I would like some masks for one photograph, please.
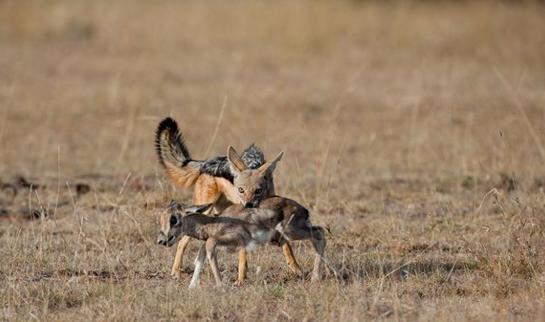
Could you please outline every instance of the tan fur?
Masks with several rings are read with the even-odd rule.
[[[158,133],[157,143],[157,150],[160,162],[163,166],[167,174],[174,184],[182,188],[188,188],[192,186],[200,175],[199,166],[198,162],[189,162],[183,166],[181,166],[181,161],[179,158],[179,153],[174,146],[174,144],[179,138],[173,136],[172,131],[165,130]]]
[[[235,283],[235,286],[240,286],[245,279],[246,278],[247,266],[247,252],[245,248],[241,248],[239,251],[238,273],[237,279]]]
[[[222,178],[215,178],[217,188],[231,203],[236,204],[241,204],[242,201],[236,192],[234,187],[233,184],[226,179]]]
[[[205,174],[201,174],[197,179],[195,183],[194,189],[193,200],[194,204],[206,204],[210,203],[214,204],[221,197],[222,193],[218,188],[215,177]]]
[[[200,175],[199,169],[195,167],[190,167],[180,168],[172,166],[172,164],[168,162],[165,162],[165,170],[167,174],[173,183],[181,188],[188,188],[192,186]]]

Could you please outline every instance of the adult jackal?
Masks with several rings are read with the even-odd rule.
[[[192,203],[196,205],[213,204],[209,212],[219,213],[222,209],[221,204],[222,196],[232,203],[242,205],[246,207],[255,207],[259,205],[260,201],[275,194],[273,178],[273,173],[277,163],[284,156],[281,151],[274,160],[266,162],[262,151],[254,145],[249,146],[240,157],[233,147],[229,147],[227,156],[220,156],[206,160],[194,160],[191,156],[176,121],[168,117],[159,123],[156,133],[156,149],[160,163],[173,183],[181,188],[187,189],[193,187],[193,198]],[[179,278],[183,255],[190,239],[189,235],[184,237],[179,241],[171,273],[175,278]],[[287,242],[282,247],[290,269],[297,274],[302,275],[301,270],[294,257],[290,246]],[[239,262],[246,264],[246,254],[243,248],[240,252]]]

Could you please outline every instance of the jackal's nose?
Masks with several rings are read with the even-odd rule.
[[[158,235],[157,240],[157,244],[161,245],[166,246],[167,242],[167,240],[166,235],[162,232],[161,231]]]

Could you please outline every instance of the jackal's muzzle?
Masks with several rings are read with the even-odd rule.
[[[175,244],[177,240],[176,236],[172,235],[168,236],[163,232],[159,232],[158,236],[157,237],[157,244],[162,245],[168,247],[170,247]]]

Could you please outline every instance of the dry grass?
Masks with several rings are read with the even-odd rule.
[[[0,0],[0,220],[0,318],[7,320],[257,320],[360,320],[364,319],[447,320],[538,319],[544,315],[545,247],[544,159],[545,131],[545,8],[534,3],[456,2],[452,3],[287,1],[264,2],[138,1],[18,1]],[[153,148],[153,131],[159,119],[171,114],[181,122],[194,157],[223,153],[230,143],[239,148],[256,141],[270,156],[283,149],[287,154],[276,172],[278,191],[310,207],[314,223],[330,227],[327,253],[340,275],[315,286],[290,276],[279,249],[265,246],[251,255],[250,281],[242,288],[216,290],[207,272],[201,290],[187,291],[188,273],[180,284],[170,279],[169,272],[174,250],[154,245],[157,211],[172,197],[187,198],[189,194],[172,188],[157,163]],[[229,280],[235,279],[235,254],[222,253],[221,264]],[[311,264],[309,244],[297,245],[297,256],[308,271]],[[90,185],[90,193],[76,194],[77,183]],[[196,244],[184,266],[190,274]],[[20,175],[38,187],[14,180]]]

